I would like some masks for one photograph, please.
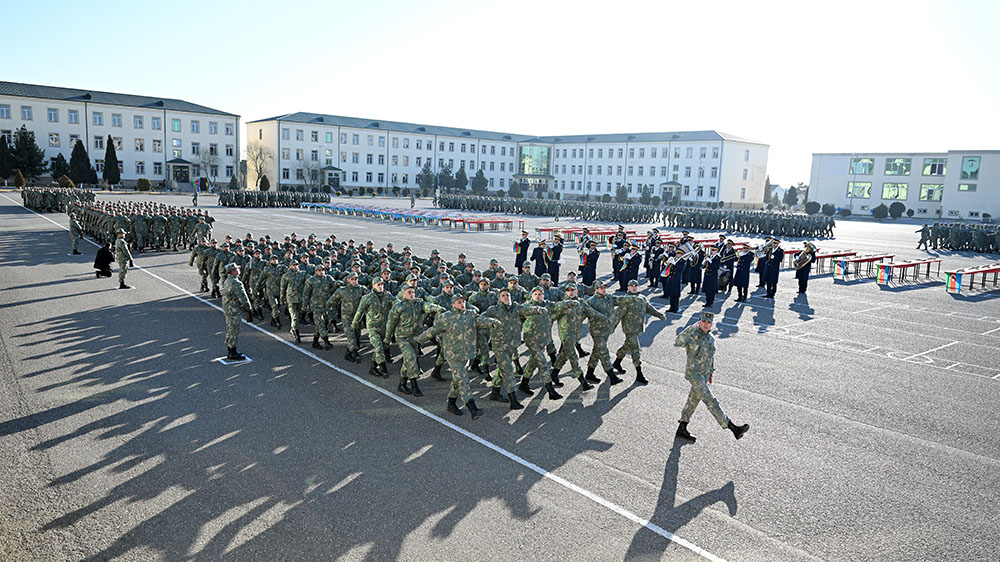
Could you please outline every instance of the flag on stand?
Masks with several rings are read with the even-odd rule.
[[[947,292],[951,294],[960,294],[962,282],[962,272],[956,271],[952,272],[946,272],[946,284]]]

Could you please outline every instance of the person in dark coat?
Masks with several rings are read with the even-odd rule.
[[[733,285],[733,274],[737,260],[737,253],[731,240],[727,240],[721,250],[719,255],[721,260],[720,271],[729,271],[728,275],[724,274],[720,274],[720,292],[724,291],[731,292]]]
[[[679,299],[682,292],[684,273],[688,263],[684,256],[683,250],[677,250],[676,255],[672,257],[665,253],[661,258],[661,283],[663,291],[663,298],[669,299],[670,306],[667,312],[678,312]]]
[[[645,260],[646,264],[646,274],[651,288],[657,288],[659,282],[661,262],[661,257],[664,251],[661,239],[657,234],[647,252],[647,256]]]
[[[528,258],[528,252],[531,242],[528,236],[528,231],[521,231],[522,236],[520,240],[514,243],[515,251],[516,249],[515,267],[515,271],[520,272],[523,264]]]
[[[541,277],[542,274],[549,274],[547,244],[545,240],[541,240],[536,248],[532,252],[531,259],[534,263],[534,275]]]
[[[111,249],[111,244],[107,242],[98,250],[93,267],[98,270],[96,273],[96,278],[108,277],[109,279],[112,275],[111,264],[115,262],[115,257]]]
[[[705,258],[703,291],[706,296],[705,306],[709,307],[713,305],[715,296],[719,288],[719,271],[721,263],[721,259],[716,246],[709,246],[709,255]]]
[[[582,281],[584,285],[592,286],[596,278],[597,264],[600,256],[600,252],[597,247],[597,242],[591,240],[588,245],[590,247],[581,255],[582,267]]]
[[[758,259],[756,267],[756,271],[758,274],[759,281],[757,287],[757,288],[761,288],[765,286],[765,281],[767,264],[767,260],[762,256],[758,256]],[[771,236],[765,236],[765,245],[771,240]]]
[[[621,229],[621,225],[619,225],[619,230],[616,234],[611,246],[612,256],[612,275],[614,280],[618,281],[620,276],[622,259],[628,250],[627,245],[626,235]]]
[[[766,274],[765,279],[766,293],[765,298],[774,299],[779,278],[780,269],[783,261],[784,253],[780,246],[780,241],[775,239],[772,244],[772,249],[767,260]]]
[[[628,281],[638,279],[639,271],[643,258],[639,251],[639,247],[633,244],[630,248],[629,253],[623,256],[622,260],[621,271],[619,277],[619,292],[626,292]]]
[[[815,251],[810,249],[805,249],[803,250],[809,257],[808,262],[802,267],[796,270],[795,276],[798,281],[798,294],[806,294],[807,286],[811,270],[812,263],[815,259]]]
[[[553,243],[550,245],[549,252],[548,263],[549,273],[553,283],[558,284],[560,265],[561,254],[563,250],[563,241],[560,235],[555,235]]]
[[[702,282],[702,264],[705,257],[705,250],[698,245],[690,257],[687,270],[688,276],[688,282],[690,285],[690,290],[689,294],[694,295],[700,294]]]
[[[746,302],[750,280],[750,272],[753,265],[754,257],[754,253],[752,249],[747,249],[738,253],[738,255],[732,284],[737,288],[738,294],[736,302]]]

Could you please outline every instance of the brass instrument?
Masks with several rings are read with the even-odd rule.
[[[810,242],[805,242],[803,249],[797,254],[793,264],[795,269],[798,270],[803,268],[811,262],[816,251],[816,247]]]
[[[755,254],[758,259],[770,257],[770,254],[773,243],[773,240],[771,240],[756,249]]]

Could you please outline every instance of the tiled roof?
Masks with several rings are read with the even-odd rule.
[[[181,100],[126,94],[103,92],[97,91],[0,81],[0,95],[70,101],[88,102],[149,109],[162,109],[237,117],[236,115]]]

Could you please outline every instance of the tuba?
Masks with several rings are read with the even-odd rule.
[[[793,264],[795,269],[798,270],[802,269],[812,261],[816,251],[816,247],[810,242],[805,242],[804,245],[803,250],[797,254]]]

